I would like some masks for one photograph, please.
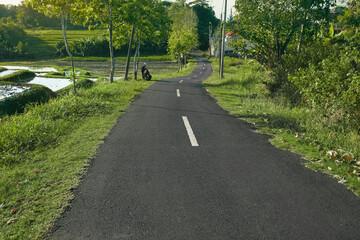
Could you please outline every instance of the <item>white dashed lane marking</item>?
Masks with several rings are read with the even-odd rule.
[[[199,146],[199,145],[194,134],[190,124],[187,117],[186,116],[182,116],[184,124],[186,129],[192,146],[194,147]]]

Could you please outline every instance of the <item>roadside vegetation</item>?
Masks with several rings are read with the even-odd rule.
[[[306,164],[310,168],[331,174],[341,183],[345,184],[357,194],[360,194],[360,136],[359,113],[360,74],[359,70],[360,58],[359,10],[360,4],[359,0],[349,1],[347,7],[332,8],[334,1],[327,0],[314,2],[282,1],[273,2],[262,1],[262,12],[258,8],[258,3],[250,4],[246,1],[238,0],[236,6],[238,13],[229,25],[239,38],[233,42],[233,46],[244,58],[249,57],[253,60],[226,59],[225,79],[219,79],[216,72],[207,82],[207,87],[223,107],[232,113],[258,126],[260,131],[275,135],[271,141],[276,145],[303,154],[311,161]],[[302,16],[299,12],[306,12],[308,16]],[[217,67],[214,59],[215,73]],[[341,33],[335,34],[339,28]]]
[[[0,4],[0,65],[52,65],[59,71],[46,74],[46,77],[71,77],[75,86],[69,86],[54,93],[45,87],[28,85],[17,81],[26,80],[34,74],[27,71],[19,71],[0,80],[2,84],[12,87],[26,85],[26,90],[21,94],[1,99],[0,106],[4,111],[0,115],[0,239],[45,239],[50,232],[55,220],[61,216],[73,197],[73,193],[97,149],[116,122],[137,95],[147,88],[153,81],[132,80],[137,74],[139,62],[168,62],[175,60],[173,54],[165,55],[168,50],[168,41],[173,21],[180,21],[180,19],[172,19],[169,13],[172,3],[158,0],[124,1],[101,1],[97,0],[75,1],[52,1],[28,0],[17,6]],[[202,19],[198,22],[193,22],[191,32],[202,33],[199,37],[202,48],[208,48],[208,22],[212,21],[215,27],[217,22],[214,11],[203,1],[194,2],[191,6],[179,0],[177,4],[193,14],[192,8]],[[187,66],[177,73],[175,69],[162,68],[162,72],[156,69],[158,63],[149,69],[154,81],[188,74],[197,66],[193,60],[182,57],[181,62]],[[93,74],[91,69],[81,69],[75,65],[81,61],[107,61],[112,63],[107,71]],[[113,81],[116,60],[130,73],[127,81]],[[181,49],[181,53],[186,55],[198,46],[196,41],[185,49]],[[56,65],[58,61],[69,60],[68,66]],[[178,30],[181,31],[181,22],[177,22]],[[88,77],[97,78],[96,82],[90,81]]]
[[[152,81],[117,81],[110,83],[105,80],[99,80],[95,83],[80,79],[76,96],[72,93],[71,86],[58,92],[58,96],[41,105],[28,105],[24,113],[11,116],[3,117],[0,122],[0,218],[1,238],[6,239],[44,239],[52,227],[54,222],[66,208],[73,197],[72,191],[78,184],[98,146],[134,98],[154,82]],[[195,64],[190,63],[187,69],[178,73],[170,73],[159,76],[154,75],[154,79],[161,79],[185,75],[194,70]]]
[[[275,146],[302,154],[306,159],[310,160],[306,165],[307,167],[333,175],[340,183],[343,183],[357,194],[360,195],[360,181],[359,177],[360,169],[360,137],[356,128],[344,130],[341,122],[334,122],[330,124],[328,118],[321,113],[318,109],[303,105],[295,106],[291,104],[281,95],[273,96],[268,89],[267,83],[273,81],[271,74],[264,67],[254,60],[242,60],[231,58],[225,58],[224,78],[219,78],[218,73],[218,59],[212,59],[214,71],[213,75],[203,83],[204,85],[222,108],[226,109],[232,114],[253,124],[257,127],[259,132],[269,134],[275,137],[270,140]]]

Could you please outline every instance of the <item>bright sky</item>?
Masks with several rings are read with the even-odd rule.
[[[212,6],[215,12],[216,16],[220,19],[221,13],[225,12],[224,11],[225,6],[224,5],[224,0],[208,0],[210,6]],[[234,16],[235,10],[233,7],[235,3],[235,0],[227,0],[227,19],[230,15],[230,9],[232,8],[233,14]]]
[[[21,0],[1,0],[1,4],[8,4],[17,5],[21,3]]]

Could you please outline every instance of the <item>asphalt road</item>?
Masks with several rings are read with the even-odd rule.
[[[189,76],[164,80],[154,84],[137,99],[120,119],[99,149],[83,181],[75,192],[75,198],[71,207],[57,223],[52,239],[207,239],[360,239],[360,200],[350,191],[329,176],[312,171],[304,167],[304,161],[298,155],[274,148],[268,141],[269,136],[254,133],[252,126],[231,116],[219,107],[203,88],[201,82],[211,74],[212,70],[210,63],[200,58],[196,70]]]

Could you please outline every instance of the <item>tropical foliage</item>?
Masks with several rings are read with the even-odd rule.
[[[185,2],[185,0],[177,0],[172,6],[170,13],[173,22],[172,25],[172,29],[168,43],[168,51],[171,56],[177,57],[179,65],[179,69],[183,68],[182,67],[182,63],[186,63],[186,56],[189,52],[197,47],[198,43],[198,38],[197,31],[196,27],[198,22],[198,19],[193,9],[190,8]],[[182,62],[181,57],[183,60]]]

